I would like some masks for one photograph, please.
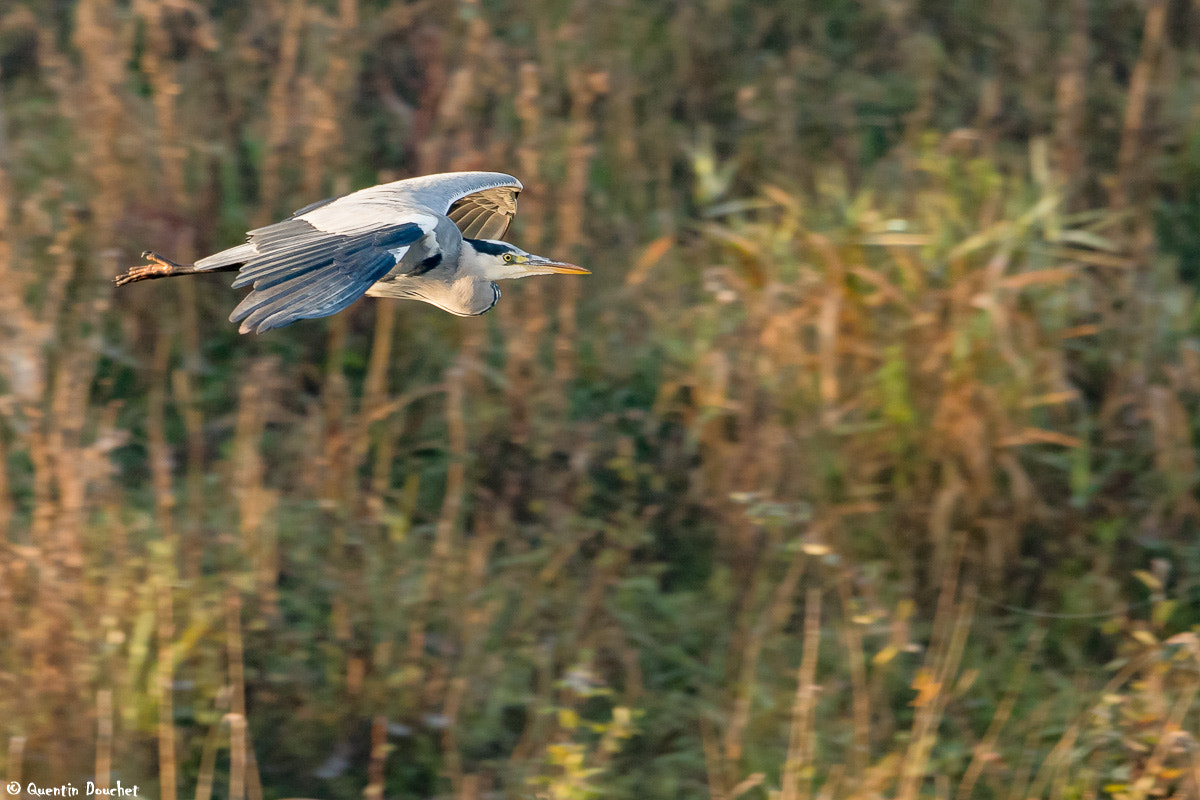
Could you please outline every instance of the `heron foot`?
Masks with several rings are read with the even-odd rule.
[[[151,263],[144,265],[130,268],[127,272],[114,278],[114,284],[119,287],[136,281],[159,278],[189,272],[190,268],[172,261],[152,251],[147,250],[142,253],[142,257]]]

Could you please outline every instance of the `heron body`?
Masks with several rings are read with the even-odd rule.
[[[232,312],[231,321],[240,323],[240,331],[261,333],[299,320],[333,315],[364,295],[420,300],[459,316],[476,316],[490,310],[501,297],[495,281],[547,274],[588,274],[582,267],[537,256],[501,241],[516,211],[516,199],[523,185],[509,174],[458,171],[386,183],[301,208],[286,220],[248,232],[247,242],[201,259],[189,266],[176,264],[149,252],[143,255],[153,263],[132,269],[115,280],[118,285],[145,279],[220,271],[238,271],[232,287],[253,289]]]

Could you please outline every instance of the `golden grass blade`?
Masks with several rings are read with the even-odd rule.
[[[819,688],[816,683],[817,658],[820,639],[820,628],[822,593],[820,589],[814,587],[807,591],[805,601],[804,646],[801,664],[797,672],[797,687],[792,712],[786,760],[784,766],[779,800],[804,800],[811,795],[811,777],[801,783],[801,772],[806,766],[810,766],[815,751],[814,712]]]

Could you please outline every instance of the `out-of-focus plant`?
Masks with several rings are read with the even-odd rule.
[[[6,7],[0,15],[0,738],[6,779],[139,783],[153,796],[487,797],[505,795],[668,797],[1142,797],[1194,793],[1194,636],[1198,566],[1195,438],[1200,386],[1194,268],[1196,24],[1183,3],[915,3],[709,2],[219,3],[83,0]],[[478,168],[511,170],[525,181],[515,241],[575,256],[595,271],[589,282],[517,285],[490,316],[469,321],[383,301],[253,340],[224,323],[233,298],[220,277],[112,293],[108,281],[148,245],[185,261],[320,197],[410,174]]]
[[[560,685],[565,699],[574,702],[546,710],[553,715],[557,732],[554,742],[546,746],[542,771],[528,779],[530,785],[536,789],[536,796],[550,800],[586,800],[607,795],[605,784],[612,759],[636,732],[635,718],[641,715],[638,710],[610,703],[611,690],[597,683],[591,671],[583,665],[576,665]],[[579,705],[586,705],[590,701],[602,701],[598,704],[609,708],[607,718],[598,720],[584,717],[579,710]]]
[[[688,259],[729,264],[709,269],[703,286],[717,301],[665,322],[663,337],[693,343],[677,360],[679,378],[697,410],[690,434],[704,452],[728,450],[731,430],[739,437],[759,435],[773,454],[755,480],[780,496],[801,496],[814,503],[817,526],[826,535],[853,536],[865,548],[891,548],[899,539],[932,544],[935,564],[942,562],[951,531],[971,519],[983,566],[995,571],[1013,564],[1025,531],[1050,513],[1037,488],[1047,467],[1042,454],[1084,447],[1077,394],[1063,350],[1064,341],[1101,332],[1088,325],[1097,267],[1121,268],[1101,233],[1106,219],[1064,217],[1055,193],[999,173],[985,160],[953,158],[927,147],[896,191],[867,189],[837,205],[838,190],[822,192],[815,203],[768,186],[759,202],[717,205],[701,229],[713,246]],[[732,493],[749,488],[737,472],[727,472],[722,487]],[[918,508],[935,509],[929,526]]]

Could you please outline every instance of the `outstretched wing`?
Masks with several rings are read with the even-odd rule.
[[[510,186],[500,186],[486,189],[465,196],[454,202],[446,215],[460,228],[463,237],[475,239],[502,239],[517,211],[517,199],[520,189]]]
[[[263,332],[289,324],[297,320],[329,316],[349,306],[392,269],[412,245],[432,230],[432,219],[418,213],[406,220],[401,215],[391,224],[345,233],[324,232],[302,219],[294,218],[250,232],[248,244],[254,251],[244,262],[233,284],[234,289],[250,285],[254,288],[233,311],[229,320],[241,323],[240,332]]]
[[[301,209],[297,215],[325,231],[342,231],[352,227],[384,223],[400,207],[425,210],[432,214],[448,216],[467,238],[498,238],[505,233],[516,211],[516,199],[523,187],[519,180],[508,174],[487,172],[455,172],[431,175],[397,181],[364,189],[334,200]]]

